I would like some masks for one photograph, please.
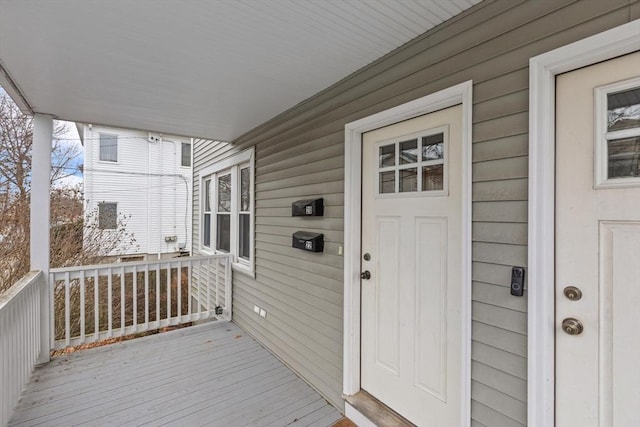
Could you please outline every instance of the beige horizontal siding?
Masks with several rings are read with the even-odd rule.
[[[509,295],[511,266],[527,264],[528,134],[528,62],[531,57],[640,17],[640,2],[624,0],[487,0],[373,63],[228,144],[195,144],[195,171],[251,145],[256,147],[256,270],[255,279],[236,273],[234,281],[235,320],[286,362],[333,403],[342,408],[341,392],[342,370],[342,258],[338,253],[343,242],[344,124],[471,79],[474,83],[472,171],[473,229],[473,268],[472,426],[520,426],[526,424],[526,317],[527,295],[520,299]],[[291,249],[291,233],[301,229],[325,233],[326,249],[321,255]],[[291,218],[290,209],[293,200],[323,196],[326,216],[319,218]],[[194,201],[194,242],[198,241],[198,204]],[[268,310],[266,320],[253,314],[254,303]],[[194,195],[198,198],[199,190],[194,182]]]

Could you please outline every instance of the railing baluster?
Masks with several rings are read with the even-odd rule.
[[[182,319],[182,312],[181,305],[182,297],[181,299],[182,294],[181,290],[182,284],[182,262],[178,260],[177,275],[177,312],[178,322],[181,323]]]
[[[187,304],[188,306],[188,313],[190,317],[192,314],[192,283],[193,267],[193,263],[194,262],[190,261],[187,264],[187,269],[188,277],[187,275],[188,285],[188,296],[187,294],[188,300]]]
[[[160,285],[161,281],[160,274],[160,264],[159,261],[156,267],[156,305],[155,309],[156,313],[156,317],[157,327],[159,327],[160,323],[160,315],[161,311],[160,306]]]
[[[171,318],[171,275],[172,271],[171,264],[168,264],[167,267],[167,298],[166,296],[167,302],[167,320],[169,321]]]
[[[64,282],[64,296],[65,318],[65,344],[68,346],[70,342],[70,276],[69,272],[66,272]]]
[[[147,263],[145,266],[145,328],[148,328],[149,320],[149,266]]]
[[[108,278],[108,293],[107,297],[108,301],[108,322],[107,337],[112,337],[112,328],[113,306],[112,283],[112,268],[109,267],[107,270]]]
[[[99,301],[99,279],[98,270],[96,269],[94,273],[94,341],[98,341],[99,337],[99,318],[100,314]]]
[[[197,308],[198,312],[198,319],[201,316],[204,303],[203,296],[204,289],[203,278],[202,261],[198,261],[198,280],[197,284],[198,288],[198,304]]]
[[[215,305],[217,308],[220,304],[219,299],[219,292],[220,294],[219,287],[219,262],[216,261],[218,260],[214,260],[215,264],[215,281],[216,297],[216,301]]]
[[[206,270],[207,284],[207,301],[206,306],[205,308],[207,312],[207,316],[208,316],[211,310],[211,299],[210,295],[211,287],[211,261],[207,260]]]
[[[132,325],[134,329],[135,330],[137,326],[137,302],[138,298],[137,293],[137,266],[133,265],[133,296],[132,319]]]
[[[81,342],[85,342],[85,271],[81,271],[80,278],[80,336]]]
[[[121,311],[120,315],[121,319],[121,335],[125,335],[126,320],[125,317],[126,302],[125,289],[125,274],[124,267],[121,267],[120,284],[120,291],[121,289],[120,298],[120,303]]]

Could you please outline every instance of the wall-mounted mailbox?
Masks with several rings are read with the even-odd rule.
[[[292,247],[309,251],[314,252],[323,252],[324,246],[324,235],[319,233],[308,232],[302,231],[298,231],[293,234],[292,239]]]
[[[323,216],[324,213],[323,198],[319,198],[315,199],[299,200],[292,203],[292,216]]]

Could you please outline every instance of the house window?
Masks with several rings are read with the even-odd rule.
[[[103,202],[98,204],[98,225],[99,229],[117,229],[117,203],[109,203]]]
[[[213,251],[228,253],[234,255],[234,266],[249,271],[253,271],[253,163],[253,150],[249,150],[203,170],[203,174],[209,172],[202,180],[205,190],[203,201],[203,235],[202,246]]]
[[[203,246],[207,248],[211,248],[211,194],[210,190],[211,184],[211,179],[204,180],[204,196],[203,219]]]
[[[102,132],[99,136],[99,161],[118,162],[118,140],[117,135],[102,134]]]
[[[189,143],[182,143],[181,146],[181,166],[186,167],[190,167],[191,165],[191,144]]]

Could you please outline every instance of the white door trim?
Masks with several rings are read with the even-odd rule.
[[[529,235],[528,262],[529,277],[528,294],[528,426],[553,426],[555,412],[554,333],[555,329],[554,308],[554,283],[555,279],[554,260],[555,171],[555,76],[559,74],[632,52],[640,49],[640,19],[543,54],[530,59],[529,148],[529,188],[528,231]]]
[[[461,303],[462,321],[462,372],[462,418],[464,427],[470,424],[471,310],[471,182],[472,108],[472,80],[457,85],[345,125],[345,183],[344,280],[344,326],[343,391],[344,395],[354,395],[360,391],[360,314],[361,302],[360,277],[361,227],[361,174],[362,136],[365,132],[462,103],[462,237],[463,241],[461,257],[462,273],[462,299]]]

